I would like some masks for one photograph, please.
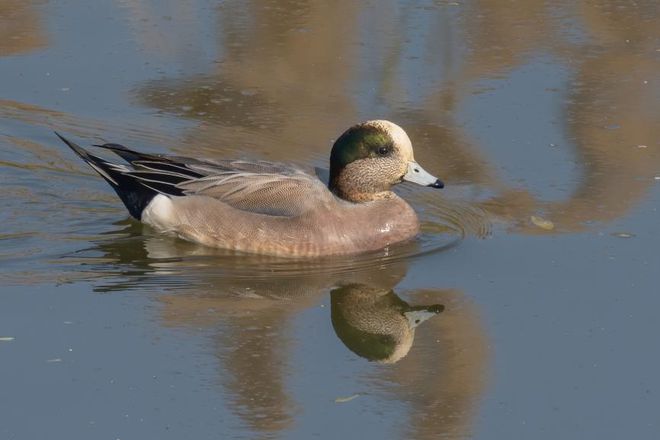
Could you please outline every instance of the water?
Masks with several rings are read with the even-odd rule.
[[[73,0],[54,2],[5,0],[0,6],[0,181],[4,204],[0,214],[0,438],[163,438],[417,438],[658,438],[660,356],[657,351],[660,173],[660,9],[654,1],[548,2],[306,2],[119,1],[95,3]],[[288,261],[222,252],[161,236],[131,220],[109,187],[57,140],[54,129],[85,145],[112,140],[145,151],[202,157],[278,160],[324,168],[333,139],[357,120],[387,118],[403,126],[412,138],[418,163],[447,182],[447,189],[399,188],[423,218],[423,233],[417,241],[359,257]],[[420,309],[437,310],[412,331],[404,313]]]

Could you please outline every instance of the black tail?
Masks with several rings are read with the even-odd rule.
[[[168,160],[165,157],[157,155],[147,154],[128,149],[122,145],[118,144],[110,143],[104,144],[97,144],[93,146],[110,150],[119,156],[127,162],[131,164],[136,161],[147,160],[153,160],[157,161]]]
[[[151,186],[136,176],[132,175],[133,170],[124,165],[115,164],[93,155],[81,147],[63,137],[58,132],[54,133],[79,156],[104,178],[113,188],[133,217],[139,220],[143,211],[152,199],[161,192],[157,187],[160,182],[154,182]],[[167,193],[174,193],[173,188],[168,188]]]

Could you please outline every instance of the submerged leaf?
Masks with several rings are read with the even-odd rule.
[[[552,221],[545,219],[544,218],[532,215],[530,218],[531,222],[535,225],[542,229],[547,230],[553,230],[554,228],[554,224]]]
[[[335,399],[335,403],[343,403],[348,402],[357,398],[361,395],[359,394],[354,394],[354,395],[346,397],[339,397]]]
[[[635,237],[635,234],[630,233],[626,232],[615,232],[610,235],[621,238],[631,238]]]

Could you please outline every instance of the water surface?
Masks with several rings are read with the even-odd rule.
[[[382,2],[139,0],[102,2],[5,0],[0,6],[0,180],[3,205],[0,222],[0,438],[160,438],[381,438],[385,439],[488,438],[657,438],[660,401],[660,355],[657,350],[660,174],[660,8],[655,1],[548,2],[544,1]],[[211,158],[267,159],[325,168],[332,141],[354,122],[377,118],[394,120],[409,132],[419,164],[448,183],[445,191],[400,187],[425,223],[420,239],[372,254],[341,259],[287,260],[230,254],[159,235],[133,221],[109,187],[54,137],[54,129],[85,145],[109,140],[147,151]]]

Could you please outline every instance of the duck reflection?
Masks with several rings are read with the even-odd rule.
[[[304,315],[320,313],[328,318],[325,324],[316,320],[314,325],[334,332],[347,349],[334,353],[340,366],[355,355],[370,361],[362,364],[367,373],[360,381],[370,394],[403,401],[412,407],[411,413],[422,412],[428,416],[402,425],[411,427],[413,438],[427,438],[426,433],[469,433],[474,407],[484,387],[484,372],[487,367],[486,339],[475,309],[461,292],[449,289],[401,290],[396,288],[406,276],[407,261],[373,257],[367,265],[351,262],[349,267],[336,265],[333,272],[320,272],[314,262],[288,262],[290,271],[252,271],[253,264],[268,264],[275,268],[274,262],[261,259],[257,263],[245,255],[240,265],[231,265],[235,260],[213,250],[158,235],[150,236],[148,229],[136,228],[134,223],[118,223],[120,229],[76,257],[90,257],[90,266],[122,268],[118,273],[100,273],[96,285],[104,292],[152,286],[156,290],[161,323],[167,327],[192,329],[210,334],[211,347],[218,361],[219,385],[228,402],[227,407],[252,430],[265,435],[275,435],[291,428],[301,411],[314,411],[314,408],[301,408],[288,384],[301,359],[295,352],[302,342],[315,341],[317,332],[301,334],[297,326]],[[323,379],[342,382],[340,371],[338,376]],[[301,362],[317,362],[316,358],[307,356]],[[325,308],[328,292],[330,309]]]
[[[443,311],[445,306],[439,304],[411,306],[393,292],[360,284],[351,284],[331,290],[331,317],[334,330],[344,345],[356,354],[371,361],[386,363],[395,363],[407,355],[413,344],[415,333],[415,328],[423,322]]]

